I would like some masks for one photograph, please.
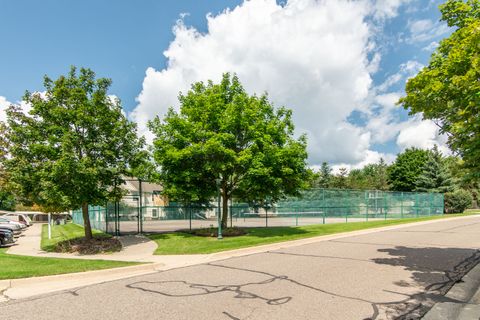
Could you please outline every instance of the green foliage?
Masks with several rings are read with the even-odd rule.
[[[126,173],[129,165],[143,145],[143,141],[137,138],[135,124],[128,121],[122,112],[120,101],[109,97],[107,92],[112,80],[102,78],[96,79],[93,71],[81,68],[79,74],[73,66],[68,76],[60,76],[55,82],[46,76],[44,83],[47,92],[43,95],[38,93],[26,93],[23,100],[32,105],[29,114],[24,114],[18,106],[12,106],[7,110],[8,124],[7,136],[9,157],[3,161],[8,177],[9,184],[21,199],[26,199],[41,206],[48,211],[55,212],[78,208],[87,204],[101,204],[119,192],[111,187]],[[86,237],[91,236],[86,227]]]
[[[13,194],[5,190],[2,190],[0,186],[0,210],[5,210],[14,211],[16,206],[16,200]]]
[[[473,199],[476,203],[479,203],[479,199],[480,181],[468,173],[469,169],[465,167],[463,160],[457,157],[453,156],[449,156],[444,159],[444,164],[452,175],[452,179],[455,189],[463,189],[468,191],[472,195]]]
[[[416,183],[428,158],[429,151],[415,148],[410,148],[397,155],[395,162],[388,168],[388,182],[392,191],[413,191],[416,187]]]
[[[378,163],[373,164],[369,164],[360,169],[352,169],[348,176],[348,188],[352,189],[371,190],[389,190],[387,170],[388,166],[382,157]]]
[[[435,192],[444,193],[450,191],[454,188],[452,178],[450,173],[444,164],[443,158],[436,145],[430,153],[429,152],[428,158],[424,165],[422,169],[422,173],[418,177],[415,183],[416,186],[415,191],[424,192]]]
[[[0,280],[24,278],[81,272],[82,272],[137,265],[140,263],[131,262],[102,260],[76,259],[68,259],[45,257],[37,257],[7,254],[6,252],[7,248],[0,248]]]
[[[440,7],[443,20],[456,29],[449,37],[441,41],[439,46],[432,56],[429,65],[423,69],[414,77],[409,79],[406,86],[406,96],[398,101],[413,114],[421,113],[425,119],[432,119],[441,127],[441,131],[449,134],[449,144],[452,149],[458,152],[465,162],[469,174],[478,179],[480,175],[480,135],[478,135],[480,119],[480,59],[480,0],[474,0],[464,1],[460,0],[449,0]]]
[[[328,188],[331,186],[333,177],[331,168],[326,161],[321,164],[320,172],[319,170],[318,175],[318,179],[316,180],[315,187],[322,188]]]
[[[292,112],[284,107],[275,110],[265,95],[259,96],[247,94],[236,76],[225,74],[220,84],[198,82],[192,85],[191,90],[186,94],[180,94],[179,99],[181,107],[178,113],[171,108],[163,120],[158,117],[148,124],[155,136],[153,156],[160,169],[159,178],[164,186],[164,190],[171,198],[184,202],[208,203],[217,193],[216,179],[221,178],[220,187],[224,205],[223,216],[225,222],[228,200],[233,197],[250,202],[274,201],[290,194],[297,194],[299,189],[307,186],[310,176],[306,166],[307,153],[305,135],[297,140],[293,138],[294,125],[291,118]]]
[[[338,174],[334,175],[332,180],[331,187],[339,189],[344,189],[349,187],[348,182],[348,176],[349,174],[347,168],[342,167],[341,169],[340,167]]]
[[[0,166],[1,164],[5,158],[7,153],[7,141],[6,137],[7,133],[7,128],[6,124],[0,121]],[[0,169],[1,171],[1,166]]]
[[[463,213],[466,209],[472,205],[472,201],[473,199],[471,193],[463,189],[459,189],[453,192],[445,193],[444,197],[445,201],[445,213]]]

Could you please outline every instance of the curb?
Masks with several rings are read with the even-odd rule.
[[[8,298],[4,296],[4,292],[10,288],[11,284],[11,280],[0,280],[0,303],[3,302],[8,301]]]
[[[473,301],[475,297],[480,296],[480,264],[478,264],[462,278],[462,282],[456,283],[444,296],[450,300],[449,302],[437,302],[425,315],[422,319],[427,320],[444,320],[455,319],[459,320],[468,319],[478,319],[478,315],[480,314],[480,304],[476,303]],[[477,318],[473,317],[475,314]]]
[[[3,294],[4,300],[19,299],[30,297],[36,295],[71,289],[99,283],[117,280],[129,277],[148,274],[156,272],[165,265],[161,263],[152,263],[140,265],[92,271],[37,277],[19,279],[3,280],[0,283],[0,293],[2,287],[4,287]]]

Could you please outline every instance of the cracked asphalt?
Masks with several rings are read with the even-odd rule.
[[[153,274],[88,286],[71,291],[0,303],[0,319],[117,319],[288,319],[419,319],[438,301],[450,301],[443,295],[480,261],[480,217],[458,220],[443,220],[428,224],[321,242],[199,265],[165,271]]]

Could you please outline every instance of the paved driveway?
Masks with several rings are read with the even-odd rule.
[[[480,217],[454,221],[444,220],[435,223],[327,241],[173,270],[81,288],[77,290],[0,304],[0,319],[190,319],[402,319],[418,319],[437,301],[446,301],[444,295],[452,285],[480,261]]]

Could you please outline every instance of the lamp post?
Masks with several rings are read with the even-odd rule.
[[[217,239],[219,240],[223,239],[222,234],[222,225],[221,212],[220,205],[221,207],[220,192],[221,178],[217,178],[216,180],[215,178],[217,188],[218,212],[218,234]]]

